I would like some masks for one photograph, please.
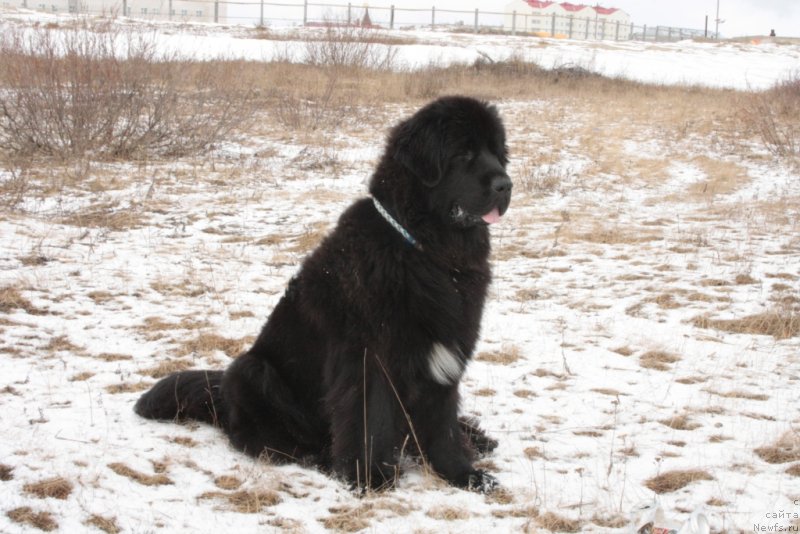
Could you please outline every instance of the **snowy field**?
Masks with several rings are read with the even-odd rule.
[[[380,106],[366,122],[305,137],[267,128],[203,157],[166,162],[95,164],[96,180],[49,195],[33,194],[0,215],[0,532],[31,532],[50,527],[61,532],[320,532],[331,530],[378,532],[628,532],[629,516],[638,505],[657,501],[675,521],[701,509],[716,532],[752,532],[754,527],[797,526],[800,509],[800,172],[769,154],[756,139],[742,139],[733,150],[713,132],[676,138],[658,124],[633,130],[624,114],[614,123],[594,124],[581,106],[561,108],[558,143],[531,117],[554,116],[546,101],[512,99],[496,102],[507,125],[515,190],[507,217],[492,229],[494,276],[477,353],[462,383],[463,412],[476,416],[501,445],[480,464],[498,477],[503,489],[489,496],[454,489],[411,466],[396,490],[360,498],[318,471],[255,461],[232,449],[221,432],[206,426],[163,424],[137,418],[131,409],[139,395],[167,371],[185,368],[221,368],[252,340],[302,259],[351,201],[364,195],[388,125],[413,112],[418,104]],[[764,90],[800,66],[800,45],[767,43],[591,43],[419,31],[397,54],[406,67],[517,56],[549,66],[573,66],[647,82]],[[295,42],[251,38],[247,29],[158,25],[158,38],[188,54],[269,60],[274,53],[290,54]],[[0,26],[49,20],[41,16],[7,12]],[[586,144],[599,141],[615,148],[614,161],[606,161]],[[0,181],[12,180],[11,173],[0,168]]]

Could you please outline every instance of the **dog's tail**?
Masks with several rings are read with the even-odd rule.
[[[220,389],[223,371],[192,370],[174,373],[159,381],[137,401],[134,410],[140,416],[151,419],[180,421],[195,420],[224,427],[226,411]]]

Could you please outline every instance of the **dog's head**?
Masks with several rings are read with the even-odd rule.
[[[508,159],[504,127],[495,107],[471,98],[454,96],[441,98],[429,104],[395,127],[390,136],[387,155],[403,167],[415,182],[412,187],[421,188],[429,211],[440,217],[447,224],[463,227],[490,224],[499,221],[509,207],[512,182],[506,172]]]

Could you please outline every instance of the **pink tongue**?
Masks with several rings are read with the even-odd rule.
[[[488,224],[492,224],[500,221],[501,217],[499,211],[496,206],[492,211],[482,216],[483,221],[484,221]]]

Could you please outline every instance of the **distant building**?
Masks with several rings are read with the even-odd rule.
[[[110,15],[127,16],[145,19],[212,22],[217,18],[222,23],[227,16],[227,4],[221,1],[217,4],[212,0],[2,0],[3,7],[18,7],[54,13],[82,13],[94,15]],[[123,5],[126,12],[123,14]]]
[[[631,32],[631,19],[627,13],[617,8],[608,8],[597,5],[591,6],[566,2],[558,3],[551,1],[529,0],[514,0],[505,7],[504,26],[505,30],[542,36],[579,39],[627,39]]]

